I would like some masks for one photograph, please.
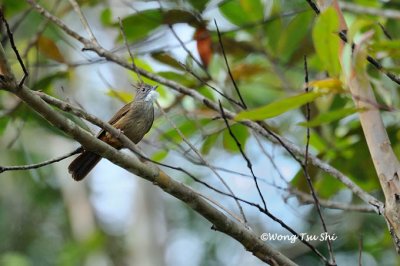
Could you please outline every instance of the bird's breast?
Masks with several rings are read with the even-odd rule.
[[[131,110],[127,114],[127,121],[122,129],[125,135],[135,143],[138,143],[150,129],[153,123],[154,117],[154,112],[153,103],[143,102],[133,102]]]

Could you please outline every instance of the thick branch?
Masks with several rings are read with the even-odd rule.
[[[366,71],[366,65],[363,60],[366,54],[366,49],[360,44],[355,46],[352,56],[350,72],[346,76],[348,85],[352,94],[360,97],[354,99],[355,105],[360,110],[366,110],[359,113],[360,121],[369,150],[385,197],[385,209],[384,214],[396,246],[397,252],[400,252],[400,181],[399,177],[400,173],[400,164],[394,153],[379,110],[374,104],[376,100],[369,78]],[[337,0],[334,0],[333,5],[341,21],[341,31],[347,31],[347,26],[342,13],[339,7]],[[371,37],[372,31],[365,34],[361,40],[361,43],[367,41]],[[343,60],[341,62],[345,70]],[[359,100],[366,99],[367,101]]]

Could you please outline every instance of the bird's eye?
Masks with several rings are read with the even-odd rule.
[[[143,93],[145,90],[145,88],[143,88],[142,91]]]

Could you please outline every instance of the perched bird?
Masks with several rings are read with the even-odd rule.
[[[109,124],[122,131],[129,139],[135,143],[138,143],[150,129],[154,120],[154,109],[153,104],[159,94],[154,90],[158,87],[142,83],[137,88],[137,92],[134,100],[124,106],[113,116],[109,122]],[[69,172],[76,181],[82,180],[96,165],[102,158],[102,157],[95,153],[87,150],[81,147],[82,152],[68,167]],[[123,146],[120,141],[104,130],[101,130],[98,135],[97,138],[107,143],[117,149],[121,149]]]

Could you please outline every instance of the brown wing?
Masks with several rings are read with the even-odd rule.
[[[132,102],[129,102],[120,109],[120,110],[107,122],[112,125],[116,124],[116,122],[128,112],[130,108],[130,106]],[[106,132],[105,130],[101,130],[98,134],[97,137],[99,138],[103,137]]]

